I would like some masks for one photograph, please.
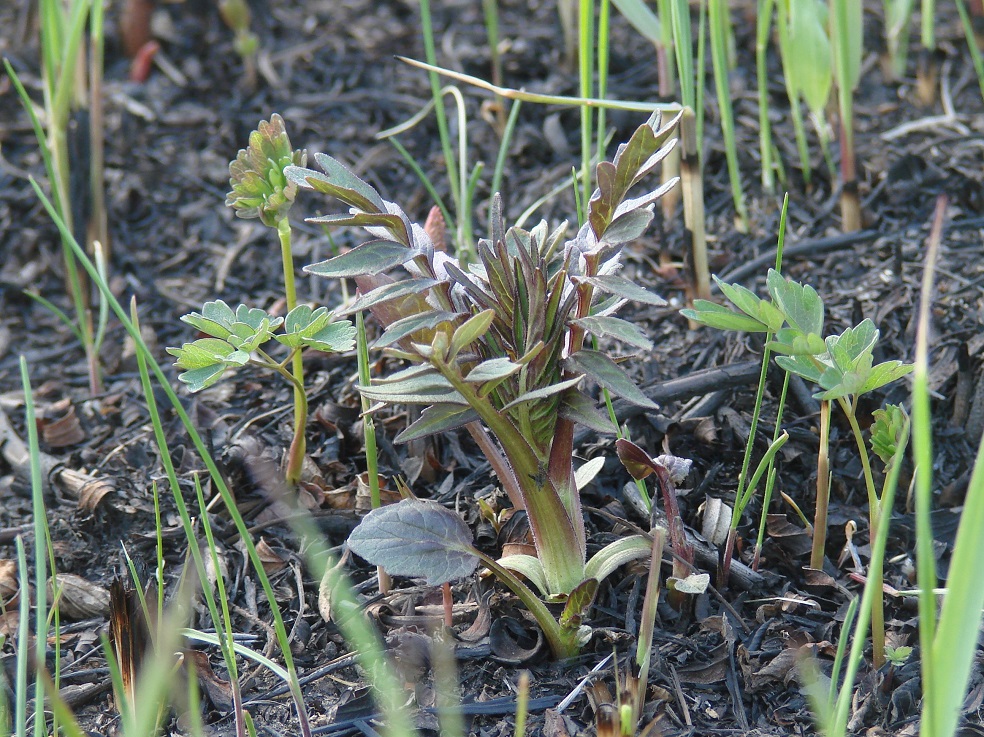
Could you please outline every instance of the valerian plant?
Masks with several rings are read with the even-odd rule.
[[[314,156],[324,173],[298,166],[287,167],[285,177],[298,187],[326,194],[347,206],[349,211],[308,220],[331,226],[362,226],[373,238],[346,253],[304,269],[310,273],[331,278],[354,278],[361,292],[347,312],[369,309],[386,329],[375,344],[410,363],[408,367],[359,390],[377,403],[423,405],[422,415],[396,438],[403,442],[465,426],[488,459],[514,506],[527,512],[536,554],[482,560],[519,595],[537,618],[555,654],[565,656],[576,652],[582,642],[581,619],[600,581],[622,563],[649,555],[652,543],[640,535],[619,540],[587,560],[586,535],[573,464],[574,428],[577,422],[607,433],[614,429],[583,386],[586,378],[632,402],[653,409],[657,408],[609,355],[584,346],[588,335],[618,340],[634,349],[650,349],[652,344],[638,328],[612,314],[629,299],[661,306],[665,301],[618,274],[622,248],[648,228],[656,200],[676,184],[675,180],[629,199],[628,192],[653,171],[673,147],[676,119],[662,127],[656,114],[619,147],[613,161],[597,165],[597,188],[589,201],[587,221],[569,241],[566,223],[551,231],[544,221],[531,230],[504,227],[498,196],[491,201],[490,238],[479,241],[477,262],[465,267],[435,244],[425,229],[329,155]],[[436,505],[410,501],[371,513],[349,540],[353,551],[391,571],[439,582],[452,573],[463,575],[468,565],[431,565],[428,561],[460,557],[474,561],[477,552],[450,519],[454,514]],[[558,622],[515,572],[550,600],[568,602]],[[408,277],[397,281],[383,272],[401,265]]]
[[[276,229],[280,240],[287,312],[286,319],[271,315],[262,310],[241,305],[234,310],[221,301],[207,302],[200,313],[192,313],[181,318],[208,336],[177,348],[167,348],[168,352],[177,357],[176,366],[185,370],[179,377],[193,391],[199,391],[219,380],[227,369],[252,364],[276,371],[292,385],[294,398],[294,436],[287,455],[286,480],[293,485],[300,479],[306,444],[307,403],[303,374],[302,351],[307,348],[328,352],[348,351],[353,348],[355,330],[349,321],[333,321],[333,314],[324,307],[313,308],[297,302],[288,214],[296,197],[297,185],[285,177],[285,168],[292,166],[303,166],[306,162],[306,152],[292,149],[282,118],[274,113],[269,122],[262,121],[250,135],[248,148],[240,150],[230,167],[230,191],[226,203],[242,218],[258,218],[266,226]],[[289,348],[286,358],[277,361],[260,348],[272,339]],[[282,325],[283,333],[274,334]]]
[[[780,367],[813,383],[821,390],[814,395],[821,403],[821,444],[818,462],[817,497],[811,568],[822,569],[824,555],[829,487],[828,447],[830,412],[832,403],[840,407],[850,426],[860,456],[869,509],[869,536],[874,541],[880,524],[888,519],[875,485],[869,456],[857,415],[858,403],[861,396],[889,384],[912,371],[914,365],[895,360],[874,364],[874,352],[880,333],[871,320],[867,319],[837,335],[823,337],[824,307],[822,299],[812,287],[785,279],[777,270],[770,269],[766,278],[770,299],[762,299],[743,286],[715,280],[725,296],[738,311],[704,300],[695,300],[694,308],[681,311],[688,319],[719,329],[770,334],[774,337],[767,345],[771,351],[781,354],[774,359]],[[882,600],[877,597],[872,611],[873,659],[879,668],[884,661],[884,628]],[[880,587],[881,569],[869,571]]]

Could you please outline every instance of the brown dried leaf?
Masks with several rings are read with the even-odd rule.
[[[260,541],[256,545],[257,553],[265,572],[269,574],[276,572],[284,568],[287,564],[285,560],[270,546],[265,539],[261,537]]]
[[[0,608],[9,609],[17,605],[20,589],[17,577],[17,566],[16,561],[9,559],[0,559]]]
[[[57,603],[61,615],[68,619],[81,620],[96,617],[108,616],[110,606],[110,594],[107,588],[74,574],[63,573],[49,578],[47,586],[48,596],[53,598],[56,594],[54,590],[57,585],[59,596]]]
[[[69,404],[64,408],[65,414],[53,420],[41,420],[40,425],[42,439],[47,445],[53,448],[60,448],[78,444],[84,441],[87,437],[76,414],[74,405]],[[59,402],[51,407],[57,411],[62,411],[63,403]]]

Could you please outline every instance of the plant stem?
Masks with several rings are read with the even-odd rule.
[[[817,493],[810,567],[822,571],[827,528],[827,515],[829,500],[829,442],[830,404],[829,400],[822,400],[821,404],[820,417],[820,444],[818,456],[817,475]]]
[[[295,485],[300,478],[306,447],[306,439],[305,435],[307,416],[307,402],[304,388],[303,365],[303,358],[300,351],[296,351],[292,358],[292,367],[294,398],[294,436],[288,454],[287,468],[285,473],[287,484]],[[297,306],[297,301],[291,243],[291,228],[288,218],[284,217],[277,224],[277,230],[281,246],[281,252],[284,276],[285,294],[288,312]]]

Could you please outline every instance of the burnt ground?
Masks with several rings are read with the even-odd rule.
[[[124,302],[135,295],[148,341],[174,377],[163,348],[192,339],[180,316],[215,298],[272,308],[282,297],[277,243],[257,221],[238,221],[223,204],[230,162],[259,120],[281,112],[295,146],[333,154],[422,221],[432,202],[391,144],[373,136],[417,113],[429,97],[428,80],[393,56],[423,57],[416,5],[388,0],[300,0],[255,3],[253,27],[262,44],[256,88],[249,90],[229,32],[208,2],[161,3],[153,24],[170,68],[154,67],[145,83],[131,83],[112,14],[106,59],[106,180],[113,289]],[[950,198],[934,306],[932,354],[940,563],[944,569],[984,418],[979,369],[984,313],[984,107],[954,9],[947,4],[937,22],[943,100],[923,109],[914,103],[915,45],[906,78],[892,83],[881,74],[880,4],[868,3],[865,70],[857,98],[857,151],[866,229],[841,239],[837,197],[812,136],[815,181],[804,187],[779,70],[770,76],[773,127],[791,192],[785,272],[816,287],[827,304],[829,331],[870,316],[882,331],[881,358],[912,359],[915,307],[929,223],[939,194]],[[56,565],[94,585],[96,609],[69,625],[60,645],[65,679],[83,727],[101,735],[118,726],[97,634],[106,626],[105,589],[120,569],[121,543],[142,563],[153,566],[152,482],[164,478],[134,362],[119,324],[112,320],[102,353],[106,391],[92,397],[79,344],[53,314],[23,294],[28,289],[67,309],[58,236],[24,177],[44,172],[27,118],[5,76],[0,82],[0,405],[10,424],[0,441],[26,437],[17,357],[26,357],[39,406],[42,449],[57,463],[47,501]],[[797,734],[814,730],[792,655],[808,644],[828,669],[849,599],[861,589],[840,557],[849,521],[859,526],[852,543],[867,557],[867,525],[859,462],[846,423],[834,421],[828,579],[805,578],[809,544],[795,513],[777,494],[757,587],[699,595],[685,615],[660,604],[648,714],[665,734]],[[277,601],[292,634],[314,726],[354,732],[349,720],[372,715],[364,674],[344,660],[350,651],[334,624],[319,616],[316,586],[254,460],[277,457],[289,441],[290,397],[284,384],[246,370],[209,391],[183,398],[211,445],[257,538],[268,545]],[[483,582],[455,586],[458,642],[460,692],[472,734],[511,734],[517,681],[523,668],[531,671],[531,733],[594,733],[592,711],[584,694],[558,715],[555,705],[614,648],[621,656],[634,651],[644,571],[630,569],[603,584],[591,617],[596,634],[580,658],[562,664],[515,649],[497,627],[490,638],[485,615],[529,631],[511,597]],[[658,346],[631,366],[652,396],[667,397],[665,382],[728,366],[740,376],[731,386],[687,387],[629,424],[636,440],[695,460],[681,503],[686,523],[700,531],[705,497],[732,500],[754,396],[754,371],[739,371],[760,356],[760,343],[689,326],[674,310],[637,309],[632,313]],[[705,182],[713,271],[756,288],[773,257],[780,198],[760,191],[752,8],[748,1],[735,10],[738,66],[731,80],[751,223],[747,235],[736,231],[714,100],[708,100]],[[359,515],[356,476],[365,469],[352,356],[308,359],[313,411],[307,439],[314,471],[306,499],[331,544],[340,546]],[[389,442],[406,420],[393,412],[382,426],[382,473],[407,477],[416,493],[464,509],[481,545],[496,549],[496,535],[475,513],[475,496],[502,500],[488,467],[468,437],[450,435],[414,451]],[[512,217],[546,190],[568,178],[579,147],[577,111],[524,105],[502,187]],[[576,77],[565,68],[560,31],[553,4],[500,3],[505,84],[556,94],[576,94]],[[399,579],[391,596],[379,597],[373,571],[356,559],[348,566],[423,707],[435,702],[429,670],[413,658],[434,622],[435,593]],[[904,666],[876,671],[863,666],[850,729],[916,734],[919,702],[918,650]],[[682,307],[685,300],[680,208],[631,248],[629,275]],[[779,487],[812,517],[817,445],[815,403],[802,391],[791,400],[785,422],[793,437],[781,456]],[[274,653],[268,605],[255,588],[226,513],[218,505],[209,516],[229,561],[236,627],[254,648]],[[488,78],[489,53],[479,4],[458,2],[434,8],[442,65]],[[612,513],[640,522],[623,498],[624,475],[609,439],[585,435],[577,450],[582,457],[609,456],[604,472],[585,494],[589,526],[593,541],[613,540]],[[652,48],[616,17],[610,96],[656,100],[656,66]],[[14,559],[17,533],[33,546],[28,486],[10,454],[0,462],[0,563]],[[293,733],[298,727],[289,702],[267,675],[248,670],[242,690],[258,726],[268,734]],[[912,589],[913,525],[905,495],[910,469],[904,472],[886,559],[886,583],[896,590]],[[37,46],[12,2],[0,8],[0,45],[39,101]],[[490,98],[466,89],[472,159],[493,163],[499,139],[483,115]],[[399,138],[447,193],[435,125],[430,118]],[[203,468],[172,412],[163,418],[186,500],[194,500],[192,476]],[[891,643],[917,645],[915,603],[886,595],[886,616]],[[187,550],[172,499],[162,494],[168,582],[173,586]],[[296,218],[297,265],[322,260],[330,247],[320,233]],[[300,299],[333,306],[342,298],[335,285],[304,276]],[[761,510],[756,500],[742,521],[738,555],[748,563]],[[203,704],[208,732],[232,729],[221,697]],[[64,469],[87,473],[106,485],[82,493],[65,484]],[[618,142],[643,120],[641,114],[610,114]],[[564,194],[544,214],[556,222],[574,211]],[[904,380],[871,401],[908,402]],[[984,685],[977,675],[968,718],[978,723]],[[475,222],[483,223],[489,193],[481,185]],[[295,211],[316,215],[319,203],[303,197]],[[777,383],[770,383],[765,418],[773,417]],[[0,618],[0,634],[11,635],[15,613]],[[221,681],[221,657],[206,650]],[[597,678],[613,687],[610,663]],[[434,719],[422,710],[418,724],[432,729]]]

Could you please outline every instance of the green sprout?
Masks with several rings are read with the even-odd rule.
[[[201,313],[192,313],[181,318],[208,336],[167,351],[178,358],[175,365],[184,371],[179,377],[193,391],[199,391],[217,382],[227,370],[250,364],[275,371],[292,385],[294,392],[294,437],[288,452],[286,478],[292,485],[299,480],[306,446],[305,431],[308,410],[303,375],[302,351],[308,348],[332,353],[353,349],[355,330],[349,321],[333,321],[333,314],[324,307],[313,308],[297,302],[288,214],[296,196],[297,185],[286,178],[284,171],[291,166],[304,166],[307,153],[292,148],[281,116],[274,114],[269,122],[261,121],[257,129],[251,133],[248,148],[241,150],[230,166],[230,191],[225,202],[242,218],[258,218],[266,227],[276,228],[280,241],[288,315],[284,318],[271,315],[262,310],[241,305],[234,310],[221,300],[206,303]],[[287,356],[277,361],[260,347],[273,339],[288,348]]]
[[[772,338],[766,345],[773,352],[781,354],[774,359],[780,367],[815,384],[820,390],[815,396],[821,403],[821,445],[818,460],[817,499],[810,567],[822,569],[825,546],[829,489],[828,451],[830,408],[838,405],[848,421],[859,452],[868,499],[870,538],[875,539],[880,524],[888,519],[875,486],[869,455],[858,419],[858,403],[861,396],[889,384],[912,371],[914,366],[895,360],[874,364],[874,351],[880,332],[869,318],[837,335],[823,337],[824,307],[822,299],[811,286],[786,280],[777,270],[769,269],[767,283],[770,299],[762,299],[743,286],[715,280],[726,297],[738,311],[704,300],[695,300],[694,308],[681,311],[688,319],[719,329],[770,334]],[[884,663],[884,626],[882,600],[877,597],[872,610],[873,658],[877,667]],[[876,421],[872,439],[880,438],[874,452],[884,459],[895,457],[885,446]],[[899,408],[889,408],[888,427],[896,427],[901,421]],[[880,581],[882,571],[873,567],[869,576]],[[892,437],[887,428],[884,437]]]
[[[315,157],[324,173],[296,166],[285,169],[287,180],[342,201],[348,211],[308,220],[336,226],[361,226],[373,239],[344,254],[305,268],[309,273],[332,278],[354,278],[362,293],[346,311],[370,310],[385,329],[375,345],[412,364],[359,390],[378,403],[423,405],[422,415],[396,438],[400,443],[464,426],[478,443],[516,508],[526,509],[537,555],[511,555],[496,561],[476,551],[460,518],[436,504],[409,500],[371,512],[349,539],[352,550],[395,575],[411,575],[438,584],[471,573],[480,559],[517,594],[538,620],[555,655],[575,654],[585,639],[582,620],[600,581],[624,562],[651,554],[652,542],[640,534],[611,543],[588,561],[585,528],[573,465],[573,430],[578,423],[609,433],[613,426],[580,386],[587,377],[606,390],[642,406],[656,408],[612,357],[590,348],[589,336],[612,338],[637,350],[652,346],[637,327],[612,315],[627,299],[665,305],[662,300],[617,273],[622,247],[642,234],[653,219],[655,203],[676,181],[630,199],[627,193],[655,169],[672,148],[676,119],[662,127],[656,114],[619,149],[613,161],[598,165],[598,187],[589,200],[587,222],[566,242],[566,224],[551,231],[544,221],[531,230],[504,227],[499,198],[492,199],[490,238],[479,241],[477,262],[467,266],[435,247],[426,230],[337,161],[322,153]],[[550,600],[567,602],[558,621],[517,573]],[[409,277],[397,282],[382,273],[401,264]]]

